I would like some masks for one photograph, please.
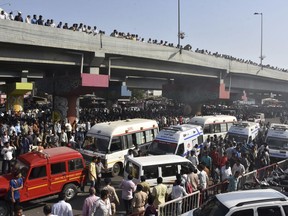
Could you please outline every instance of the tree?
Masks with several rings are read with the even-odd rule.
[[[132,92],[132,97],[135,97],[137,99],[144,99],[146,95],[146,91],[145,90],[137,89],[133,89]]]

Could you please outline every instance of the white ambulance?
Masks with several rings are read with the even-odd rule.
[[[196,144],[203,144],[203,134],[202,127],[200,126],[188,124],[183,124],[181,125],[173,125],[169,127],[162,129],[150,145],[147,152],[150,155],[177,154],[175,155],[185,156],[189,153]]]
[[[282,159],[283,157],[284,159],[288,158],[288,125],[284,124],[271,124],[270,128],[268,129],[267,134],[265,140],[268,145],[269,149],[269,153],[270,157]]]
[[[209,115],[207,116],[196,116],[192,118],[191,119],[189,123],[189,124],[198,125],[202,127],[203,128],[204,136],[204,140],[205,142],[208,136],[212,137],[215,135],[225,137],[226,134],[232,125],[237,122],[237,118],[235,116],[225,115]]]
[[[258,123],[255,122],[241,121],[237,123],[236,123],[232,126],[230,128],[228,132],[225,137],[227,140],[234,141],[237,143],[247,143],[249,139],[250,136],[252,141],[253,140],[257,139],[257,135],[258,137],[260,127]]]

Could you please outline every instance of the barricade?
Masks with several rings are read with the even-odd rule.
[[[178,216],[195,208],[198,208],[200,205],[200,191],[198,191],[181,198],[174,199],[158,206],[158,216]]]
[[[200,206],[212,196],[221,193],[227,192],[228,182],[222,182],[217,184],[200,191],[195,192],[184,197],[172,200],[158,206],[158,216],[178,216],[182,214]],[[272,171],[278,167],[284,170],[288,169],[288,159],[270,165],[251,172],[247,173],[240,177],[238,185],[238,190],[243,189],[243,185],[248,182],[254,182],[254,176],[261,180],[269,175]],[[136,214],[132,214],[131,216],[136,216]]]
[[[255,171],[252,171],[248,173],[245,174],[239,178],[238,186],[238,190],[240,190],[244,188],[245,187],[243,187],[245,183],[250,183],[255,182],[255,177],[257,177],[257,170],[253,170]]]
[[[220,183],[219,183],[215,185],[209,187],[201,191],[200,201],[200,205],[206,201],[210,197],[217,194],[226,192],[228,184],[228,182],[222,182]]]

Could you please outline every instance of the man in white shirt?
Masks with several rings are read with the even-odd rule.
[[[244,165],[241,164],[239,158],[233,166],[232,169],[232,174],[233,176],[236,172],[237,170],[239,173],[239,175],[241,175],[245,174],[245,169]]]
[[[209,181],[208,175],[207,174],[204,170],[204,168],[205,168],[203,164],[201,164],[197,167],[199,167],[199,174],[198,172],[199,182],[200,190],[202,190],[206,189]]]
[[[7,19],[7,17],[4,11],[5,10],[1,10],[0,17],[0,19]]]
[[[181,197],[186,196],[188,195],[186,191],[181,185],[181,179],[177,179],[176,182],[177,183],[173,186],[171,196],[172,199],[183,198]],[[182,211],[182,200],[179,200],[177,203],[176,214],[174,215],[180,215]]]
[[[194,166],[196,168],[199,164],[198,156],[196,156],[195,151],[196,150],[191,150],[190,155],[188,158],[188,160],[190,160]]]
[[[13,154],[16,149],[14,146],[10,146],[9,142],[5,142],[4,145],[3,149],[1,151],[2,156],[3,154],[2,170],[2,174],[10,173],[11,171],[11,162],[13,158]]]
[[[232,176],[232,173],[229,161],[227,161],[225,165],[221,167],[221,180],[222,182],[228,179],[228,177]]]
[[[67,203],[65,200],[65,194],[61,193],[59,197],[60,197],[61,200],[53,205],[52,208],[52,214],[64,216],[73,216],[73,213],[71,204]]]
[[[94,203],[92,208],[92,212],[91,216],[108,216],[112,215],[111,206],[110,201],[108,197],[108,190],[102,190],[101,193],[100,199],[99,199]]]
[[[67,146],[69,139],[68,141],[68,137],[65,131],[64,130],[63,128],[61,131],[61,132],[59,140],[60,140],[61,146]]]

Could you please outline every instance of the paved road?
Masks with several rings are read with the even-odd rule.
[[[54,195],[56,196],[53,196],[29,202],[24,203],[20,204],[24,207],[24,215],[27,216],[33,216],[44,215],[43,212],[43,207],[46,203],[52,206],[53,204],[58,202],[58,196]],[[81,215],[82,215],[82,206],[84,202],[85,198],[89,196],[88,189],[89,191],[89,186],[85,186],[84,192],[81,192],[72,200],[68,202],[72,205],[74,216]],[[121,203],[117,208],[117,216],[124,215],[124,206],[121,199],[121,191],[118,187],[122,179],[122,177],[118,176],[120,177],[113,177],[112,180],[112,185],[115,186],[118,195]],[[2,165],[2,161],[0,161],[0,168]]]
[[[58,202],[57,196],[53,196],[55,197],[51,197],[23,204],[25,216],[33,216],[44,215],[42,210],[44,205],[47,204],[53,205],[54,203]],[[82,211],[82,207],[84,200],[89,194],[88,195],[89,186],[85,186],[85,191],[83,194],[82,192],[78,194],[78,196],[74,199],[69,202],[72,206],[74,215],[81,215]],[[116,177],[112,178],[112,184],[116,189],[118,195],[121,202],[120,206],[117,207],[117,214],[118,216],[123,215],[125,215],[124,206],[121,199],[121,191],[118,187],[122,179],[122,177],[118,176],[120,177]],[[271,119],[266,119],[266,122],[275,123],[280,123],[279,118],[275,118]],[[0,160],[0,167],[2,166],[2,162]]]
[[[42,211],[45,204],[53,205],[54,203],[58,202],[58,200],[57,196],[52,197],[41,200],[38,200],[33,202],[29,202],[24,204],[24,212],[25,216],[27,216],[44,215]],[[82,215],[82,206],[84,202],[85,198],[89,196],[88,189],[89,191],[89,186],[86,186],[84,191],[86,192],[82,193],[78,193],[77,197],[69,202],[72,206],[74,215]],[[121,191],[118,187],[122,179],[122,177],[118,176],[120,177],[113,177],[112,180],[112,185],[115,186],[118,195],[120,200],[121,200]],[[117,215],[125,215],[124,212],[124,207],[122,202],[121,201],[121,205],[117,207],[118,211]]]

